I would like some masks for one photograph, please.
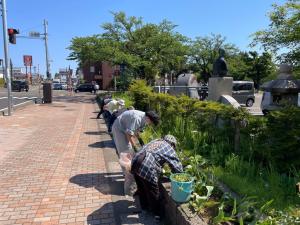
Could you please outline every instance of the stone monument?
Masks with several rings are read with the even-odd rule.
[[[219,56],[216,60],[213,65],[213,74],[211,78],[209,79],[208,90],[208,100],[215,101],[220,101],[221,96],[223,95],[232,96],[233,77],[227,77],[227,73],[228,71],[226,62],[224,58],[225,54],[225,50],[223,49],[219,49]]]
[[[260,88],[264,91],[263,95],[263,99],[261,103],[261,107],[264,114],[265,114],[269,111],[276,110],[281,108],[285,105],[288,104],[292,105],[299,106],[300,80],[295,79],[292,73],[292,66],[287,64],[281,64],[279,70],[278,74],[277,79],[264,83]]]

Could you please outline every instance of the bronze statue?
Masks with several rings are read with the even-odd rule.
[[[221,48],[219,50],[219,56],[216,60],[213,65],[213,72],[212,77],[222,77],[227,76],[227,73],[228,71],[226,62],[224,58],[225,54],[225,50]]]

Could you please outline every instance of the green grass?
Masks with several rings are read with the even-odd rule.
[[[297,183],[298,179],[296,174],[293,174],[293,176],[283,175],[276,172],[270,169],[263,169],[253,163],[245,162],[236,156],[227,159],[227,162],[225,168],[218,167],[214,167],[213,172],[215,176],[226,184],[234,191],[243,196],[255,196],[259,207],[263,205],[268,201],[273,200],[271,207],[276,210],[288,210],[293,209],[292,211],[296,210],[300,203],[300,197],[296,194],[295,187],[296,182]]]

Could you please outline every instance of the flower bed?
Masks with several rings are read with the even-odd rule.
[[[272,113],[267,117],[258,118],[250,116],[244,109],[239,110],[214,102],[202,102],[186,97],[175,97],[164,94],[153,93],[150,87],[147,87],[143,81],[136,81],[130,88],[129,94],[136,108],[141,110],[154,109],[161,115],[162,123],[155,131],[149,127],[142,135],[145,142],[165,134],[170,133],[177,137],[179,142],[179,154],[184,166],[185,171],[195,177],[195,190],[189,203],[181,205],[188,208],[193,215],[205,215],[206,221],[211,224],[256,224],[298,224],[300,212],[299,208],[300,200],[295,191],[295,185],[300,179],[300,157],[297,152],[300,145],[300,109],[289,107],[279,112]],[[239,194],[242,198],[230,197],[221,191],[218,186],[218,180],[224,183]],[[240,138],[238,143],[235,142],[236,128],[237,124],[240,131]],[[176,209],[186,214],[187,210],[181,208],[176,205]],[[179,215],[177,211],[172,210],[175,218]],[[237,143],[240,148],[234,148]]]

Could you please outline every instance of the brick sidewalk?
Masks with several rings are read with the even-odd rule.
[[[124,202],[132,204],[132,200],[126,200],[115,186],[122,186],[123,178],[117,163],[113,160],[106,165],[105,160],[105,151],[115,155],[110,137],[104,132],[105,128],[94,118],[98,115],[94,113],[96,105],[92,104],[91,97],[69,97],[48,105],[32,105],[16,112],[10,117],[0,117],[0,220],[0,224],[89,224],[141,224],[138,215],[131,218],[124,211],[125,220],[117,219],[115,209],[116,201],[120,207]]]

